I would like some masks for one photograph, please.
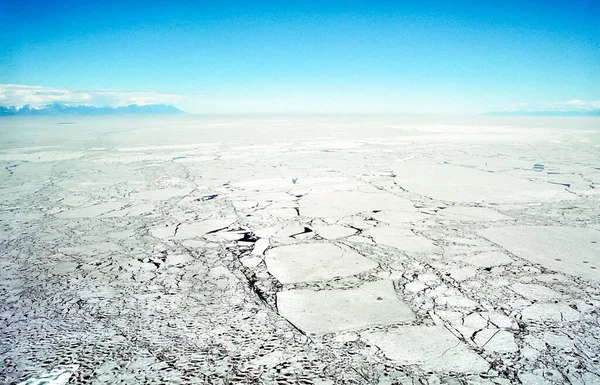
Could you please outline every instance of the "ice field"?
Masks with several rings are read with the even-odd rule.
[[[301,117],[118,117],[4,118],[0,120],[0,280],[0,383],[19,384],[63,369],[63,384],[519,384],[600,385],[600,118],[386,117],[379,116]]]

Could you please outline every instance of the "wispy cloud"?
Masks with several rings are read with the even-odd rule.
[[[570,100],[565,102],[553,103],[548,106],[548,110],[565,111],[586,111],[600,109],[600,101],[590,101],[574,100]]]
[[[542,104],[537,104],[521,103],[510,106],[506,111],[553,111],[576,112],[591,111],[600,109],[600,100],[596,101],[586,101],[575,99],[572,100]]]
[[[152,104],[177,104],[182,101],[183,97],[181,95],[161,93],[152,91],[126,91],[107,89],[87,91],[73,90],[58,88],[12,84],[0,84],[0,105],[19,107],[28,104],[35,106],[40,106],[55,102],[115,107],[133,104],[143,105]]]

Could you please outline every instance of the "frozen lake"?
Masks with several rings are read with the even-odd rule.
[[[600,118],[541,118],[368,116],[312,117],[68,117],[52,118],[0,118],[0,315],[2,321],[0,383],[18,383],[65,365],[76,365],[68,384],[162,383],[377,384],[447,383],[452,384],[600,384]]]

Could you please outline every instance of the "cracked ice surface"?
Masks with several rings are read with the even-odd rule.
[[[0,120],[0,317],[0,382],[10,384],[34,382],[61,368],[76,368],[66,384],[215,384],[238,383],[291,384],[592,384],[600,382],[600,345],[598,255],[600,224],[600,136],[597,119],[548,119],[446,118],[436,122],[419,118],[202,118],[194,117],[76,118],[75,124],[56,126],[53,119],[24,118]]]

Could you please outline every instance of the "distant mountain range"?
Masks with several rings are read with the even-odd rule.
[[[73,115],[87,116],[110,115],[149,114],[183,114],[185,112],[171,105],[158,104],[148,105],[137,105],[135,104],[113,108],[114,107],[100,107],[80,105],[72,105],[60,103],[54,103],[41,107],[35,107],[28,105],[18,108],[12,106],[8,107],[0,106],[0,116],[50,116]]]
[[[485,115],[492,116],[566,116],[564,117],[571,116],[573,117],[578,116],[600,116],[600,109],[594,109],[596,110],[574,111],[511,111],[499,111],[486,113]]]

